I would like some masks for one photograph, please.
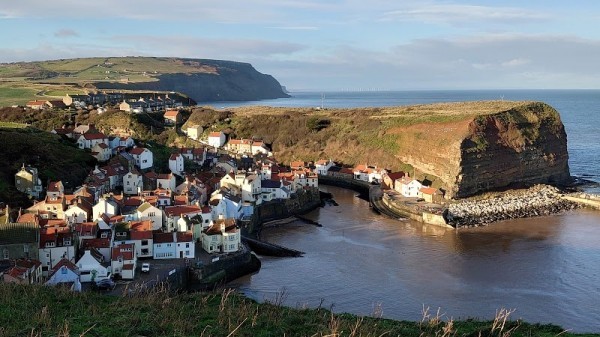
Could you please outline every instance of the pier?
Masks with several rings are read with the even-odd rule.
[[[576,192],[578,193],[574,193],[566,194],[562,195],[561,198],[578,204],[598,210],[600,210],[600,195],[585,193]]]

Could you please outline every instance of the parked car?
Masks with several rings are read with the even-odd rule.
[[[116,287],[116,283],[111,279],[104,279],[97,281],[93,284],[95,287],[95,289],[102,290],[112,290]]]
[[[143,263],[141,269],[142,272],[144,273],[148,273],[150,270],[150,264],[148,263]]]

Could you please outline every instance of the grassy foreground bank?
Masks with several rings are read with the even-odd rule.
[[[324,309],[292,309],[280,306],[281,296],[270,303],[259,304],[233,292],[176,294],[163,290],[117,297],[90,292],[75,295],[67,290],[37,286],[25,286],[2,284],[0,288],[0,336],[434,336],[438,337],[453,336],[600,336],[600,334],[577,335],[564,332],[560,327],[549,325],[536,325],[505,320],[506,315],[499,315],[495,322],[463,321],[449,321],[430,315],[421,322],[396,321],[371,317],[359,317],[347,314],[334,314]]]

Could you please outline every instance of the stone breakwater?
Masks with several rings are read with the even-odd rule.
[[[466,200],[451,204],[448,208],[447,219],[448,223],[456,228],[463,227],[483,226],[493,222],[504,220],[554,214],[577,208],[578,204],[561,198],[561,193],[557,188],[545,185],[538,185],[526,190],[509,191],[498,196],[484,199],[474,200]]]

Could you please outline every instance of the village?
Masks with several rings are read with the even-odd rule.
[[[353,181],[369,186],[381,186],[388,197],[394,195],[417,202],[433,203],[440,202],[443,195],[439,189],[428,187],[403,172],[389,172],[385,169],[363,164],[351,168],[339,165],[330,159],[321,159],[314,162],[294,161],[287,167],[274,160],[270,149],[259,139],[229,139],[223,131],[206,132],[200,126],[191,126],[186,129],[187,137],[197,142],[197,148],[173,148],[168,161],[169,173],[157,173],[154,169],[154,157],[152,149],[129,137],[106,135],[90,124],[53,129],[54,133],[71,140],[82,150],[90,152],[99,162],[77,189],[66,191],[62,181],[42,181],[37,168],[24,163],[15,176],[15,187],[36,202],[30,208],[18,210],[18,216],[1,224],[0,259],[0,278],[3,282],[38,283],[67,286],[75,291],[106,286],[113,288],[118,283],[139,279],[144,274],[151,273],[160,262],[169,261],[179,265],[209,264],[224,256],[248,249],[242,241],[245,229],[243,224],[255,219],[256,208],[269,203],[280,203],[297,198],[300,194],[319,191],[319,180],[345,182]],[[182,122],[178,109],[166,109],[165,124],[177,125]],[[190,165],[200,169],[190,170]],[[12,214],[7,208],[5,214]]]

